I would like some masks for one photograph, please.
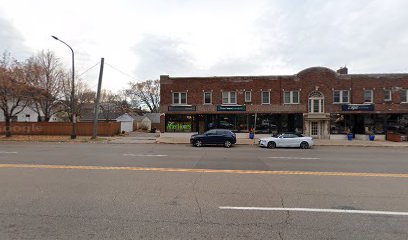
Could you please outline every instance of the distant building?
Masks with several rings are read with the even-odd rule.
[[[132,131],[140,129],[147,130],[158,129],[160,126],[160,113],[145,113],[141,115],[135,114],[130,114],[126,113],[116,118],[116,121],[121,122],[122,129],[121,131],[129,132]],[[130,124],[132,124],[132,128],[131,129]]]
[[[29,106],[25,107],[20,113],[16,114],[17,115],[11,118],[12,122],[38,122],[39,118],[38,113],[35,111]],[[4,122],[5,120],[3,111],[0,111],[0,122]],[[17,107],[16,111],[14,112],[18,112],[21,108],[22,107]]]

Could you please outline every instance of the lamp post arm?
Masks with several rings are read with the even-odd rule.
[[[61,42],[67,46],[71,50],[72,54],[72,73],[71,100],[71,105],[72,123],[72,128],[71,139],[75,139],[76,137],[76,120],[75,101],[74,102],[75,94],[75,77],[74,56],[74,51],[71,46],[66,43],[55,36],[52,36],[52,38]]]

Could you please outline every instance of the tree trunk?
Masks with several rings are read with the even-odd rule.
[[[10,117],[5,117],[5,136],[7,137],[11,137],[11,121]]]

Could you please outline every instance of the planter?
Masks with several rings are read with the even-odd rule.
[[[387,141],[400,142],[402,141],[401,136],[400,134],[391,132],[387,132],[386,139]]]
[[[254,133],[250,132],[252,133],[249,133],[249,137],[250,139],[254,139]]]
[[[374,141],[375,139],[375,135],[369,135],[369,139],[370,141]]]
[[[353,139],[353,134],[347,134],[347,139],[350,141],[354,140]]]

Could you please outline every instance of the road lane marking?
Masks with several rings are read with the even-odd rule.
[[[19,152],[10,152],[0,151],[0,154],[16,154]]]
[[[226,210],[244,210],[265,211],[287,211],[308,212],[333,213],[342,213],[363,214],[385,215],[407,216],[408,216],[408,212],[403,212],[383,211],[361,210],[356,210],[334,209],[326,209],[304,208],[280,208],[258,207],[238,207],[224,206],[220,206],[219,209]]]
[[[365,177],[377,177],[400,178],[408,178],[408,174],[388,173],[369,173],[347,172],[323,172],[301,171],[275,171],[253,170],[231,170],[209,169],[198,169],[176,168],[157,168],[135,167],[126,167],[104,166],[86,166],[64,165],[47,165],[25,164],[0,164],[0,168],[26,168],[49,169],[67,169],[90,170],[116,170],[139,171],[144,171],[167,172],[178,172],[201,173],[225,173],[248,174],[254,174],[277,175],[301,175],[322,176]]]
[[[320,160],[320,158],[306,157],[268,157],[266,158],[275,159],[298,159],[313,160]]]
[[[147,155],[143,154],[122,154],[125,156],[137,156],[152,157],[165,157],[169,155],[153,155],[145,154]]]

